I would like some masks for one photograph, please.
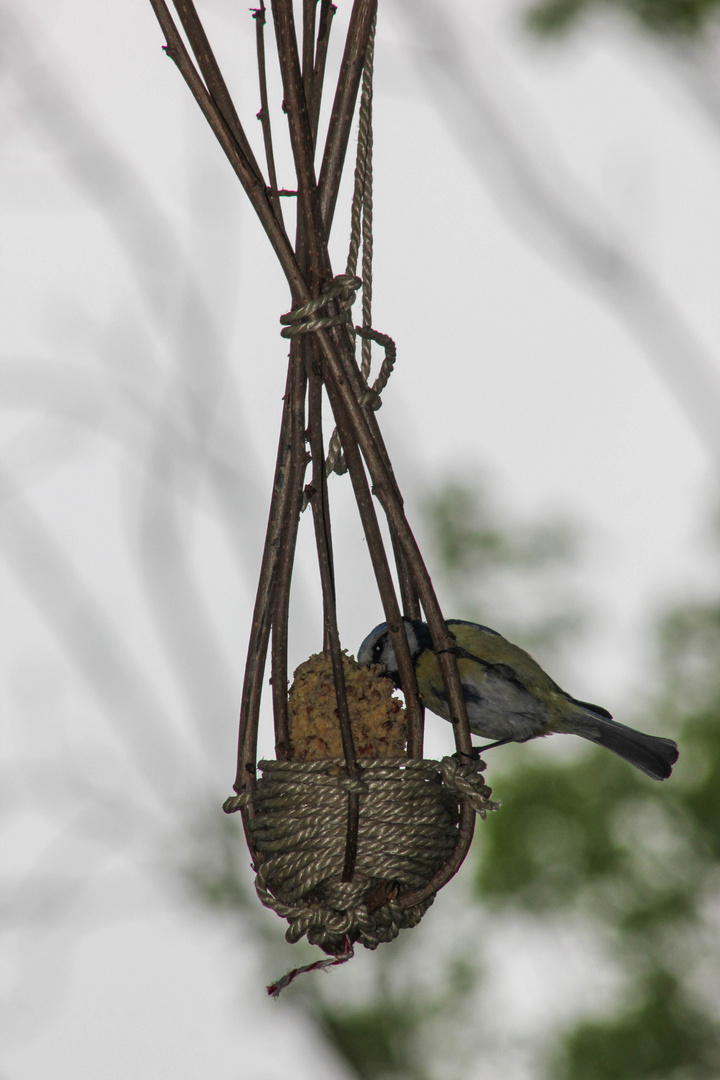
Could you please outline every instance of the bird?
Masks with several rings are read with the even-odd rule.
[[[527,652],[487,626],[462,620],[450,619],[445,623],[455,642],[450,652],[456,657],[471,732],[495,741],[478,749],[482,751],[511,742],[522,742],[554,733],[572,733],[614,752],[654,780],[668,779],[679,754],[677,745],[673,740],[646,734],[614,721],[610,713],[602,707],[576,699],[561,689]],[[427,624],[419,620],[403,619],[421,700],[428,709],[447,720],[451,718],[440,667]],[[379,665],[399,690],[401,685],[396,657],[387,623],[381,623],[365,638],[358,652],[359,665]]]

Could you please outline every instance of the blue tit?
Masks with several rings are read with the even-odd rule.
[[[645,734],[613,721],[611,714],[601,707],[574,699],[557,685],[529,654],[486,626],[460,620],[447,620],[447,626],[456,641],[452,652],[456,656],[471,732],[494,741],[493,746],[514,741],[519,742],[554,733],[573,733],[612,751],[654,779],[667,779],[679,755],[675,741]],[[450,716],[441,672],[428,627],[424,622],[403,619],[422,703],[430,710],[448,720]],[[388,625],[384,623],[374,629],[361,645],[358,655],[359,664],[379,664],[398,689],[401,683]]]

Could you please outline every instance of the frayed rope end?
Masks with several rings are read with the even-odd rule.
[[[279,997],[280,993],[296,979],[299,975],[316,970],[325,969],[345,963],[354,956],[354,947],[346,934],[343,944],[343,952],[331,958],[316,961],[310,964],[294,969],[266,988],[268,995],[275,999]]]

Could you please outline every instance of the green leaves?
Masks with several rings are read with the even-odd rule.
[[[659,967],[635,987],[631,1000],[623,1004],[615,1016],[604,1022],[586,1022],[579,1024],[569,1036],[559,1059],[553,1065],[551,1075],[558,1080],[655,1080],[661,1077],[687,1077],[693,1080],[714,1080],[720,1067],[720,1029],[703,1011],[690,1004],[677,976]]]
[[[582,17],[602,8],[611,9],[624,13],[644,30],[669,37],[700,37],[705,33],[718,5],[718,0],[541,0],[526,11],[525,20],[529,28],[540,36],[552,37],[568,31],[577,25]]]
[[[613,810],[627,793],[627,766],[599,752],[592,752],[582,761],[563,764],[536,758],[534,748],[517,748],[514,753],[527,757],[505,773],[492,772],[494,790],[502,796],[502,808],[483,825],[476,879],[478,897],[492,904],[513,905],[532,911],[556,910],[558,906],[577,906],[591,887],[599,887],[624,870],[628,855],[612,833]]]
[[[427,495],[424,505],[425,519],[435,553],[433,572],[436,583],[442,583],[446,611],[454,617],[466,618],[498,629],[509,640],[521,639],[523,646],[532,653],[535,646],[542,645],[546,659],[571,632],[576,632],[582,621],[571,569],[578,556],[579,540],[576,528],[569,521],[560,519],[518,520],[509,525],[506,511],[492,499],[484,486],[464,484],[455,480]]]
[[[391,1077],[395,1080],[422,1080],[425,1074],[414,1052],[415,1035],[422,1018],[422,1010],[407,1000],[399,1002],[388,999],[379,999],[363,1007],[339,1009],[329,1004],[320,1006],[316,1019],[324,1035],[360,1080],[373,1080]]]

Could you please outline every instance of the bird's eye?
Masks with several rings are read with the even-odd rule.
[[[374,651],[373,649],[375,655],[380,656],[382,652],[382,644],[381,642],[377,642],[374,647]]]

